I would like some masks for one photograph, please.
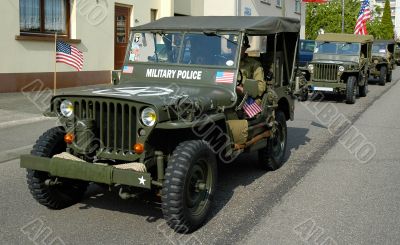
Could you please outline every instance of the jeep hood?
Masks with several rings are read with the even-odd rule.
[[[175,103],[177,99],[186,97],[200,101],[213,107],[222,106],[228,107],[233,106],[233,104],[236,99],[236,94],[227,87],[217,86],[210,86],[210,84],[200,84],[190,83],[186,84],[178,83],[150,83],[136,83],[126,83],[118,85],[103,85],[88,89],[77,91],[64,93],[55,97],[95,97],[119,99],[132,101],[145,104],[152,105],[160,109],[163,105],[171,105]]]

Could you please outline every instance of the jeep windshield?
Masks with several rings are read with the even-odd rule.
[[[358,43],[335,42],[318,42],[316,47],[314,51],[315,54],[324,54],[345,55],[355,55],[359,56],[360,52],[360,44]]]
[[[236,58],[238,54],[238,34],[202,33],[188,33],[186,32],[164,33],[142,32],[140,33],[132,33],[130,43],[128,48],[127,63],[134,63],[138,62],[151,63],[176,64],[214,66],[236,67]]]
[[[387,51],[386,50],[386,44],[384,43],[375,43],[374,45],[373,43],[372,50],[372,54],[375,55],[385,55]]]

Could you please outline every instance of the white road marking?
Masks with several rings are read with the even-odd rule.
[[[39,117],[33,117],[24,119],[9,121],[0,123],[0,129],[6,128],[14,126],[22,125],[32,123],[48,120],[54,120],[54,118],[52,118],[41,116],[37,116]]]
[[[32,145],[29,145],[13,149],[0,152],[0,163],[12,160],[18,158],[22,154],[28,154],[32,148],[34,144],[30,144]]]

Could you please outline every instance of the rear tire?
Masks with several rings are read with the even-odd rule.
[[[356,82],[356,77],[354,76],[349,76],[347,80],[346,89],[346,103],[349,104],[354,104],[356,99]]]
[[[177,232],[182,233],[189,233],[197,229],[205,220],[209,212],[216,186],[217,176],[217,166],[216,159],[207,142],[200,140],[184,141],[176,147],[168,162],[168,167],[166,168],[164,184],[162,190],[162,211],[165,219],[168,225]]]
[[[279,169],[283,164],[285,159],[287,143],[287,131],[286,118],[283,112],[278,110],[276,113],[277,130],[273,138],[269,138],[267,141],[267,145],[265,148],[258,150],[258,158],[259,156],[258,163],[259,167],[266,170],[271,170],[273,171]]]
[[[365,84],[363,86],[359,86],[359,96],[362,97],[366,97],[368,92],[368,84],[366,81]]]
[[[384,86],[385,86],[386,81],[387,77],[387,68],[384,66],[383,65],[380,69],[380,72],[379,85]]]
[[[87,182],[69,179],[60,179],[59,177],[61,183],[54,186],[47,186],[44,182],[48,179],[56,179],[48,174],[50,173],[34,170],[27,169],[27,179],[28,187],[33,197],[41,204],[51,209],[61,209],[72,205],[81,200],[87,188]],[[36,142],[30,154],[37,156],[50,158],[56,154],[63,152],[66,148],[66,145],[64,141],[64,135],[65,133],[63,127],[55,127],[45,132]]]
[[[387,82],[389,82],[389,84],[392,80],[392,71],[390,71],[387,76]]]

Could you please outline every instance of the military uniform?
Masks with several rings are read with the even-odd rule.
[[[257,80],[258,82],[258,96],[261,97],[265,91],[266,89],[266,83],[264,80],[264,71],[262,67],[260,62],[256,59],[247,56],[240,60],[240,70],[242,74],[243,78],[243,85],[246,81],[246,79],[250,79]]]

